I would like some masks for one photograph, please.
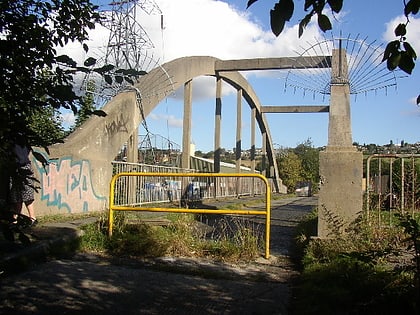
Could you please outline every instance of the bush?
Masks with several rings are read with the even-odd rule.
[[[402,267],[398,262],[403,252],[403,241],[407,235],[399,225],[380,228],[365,218],[360,218],[344,233],[335,235],[330,239],[309,238],[308,229],[301,228],[301,233],[297,239],[297,243],[304,247],[301,258],[302,266],[302,274],[294,291],[294,300],[291,311],[296,314],[415,314],[417,310],[417,292],[415,284],[416,274],[411,268]],[[313,214],[299,226],[307,227],[309,222],[313,222]]]

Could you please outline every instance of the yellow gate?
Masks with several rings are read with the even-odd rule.
[[[259,174],[251,174],[199,173],[159,173],[137,172],[123,172],[113,176],[110,184],[109,205],[109,236],[112,236],[114,217],[114,211],[140,211],[163,212],[193,213],[208,214],[260,215],[266,215],[265,234],[265,258],[269,259],[270,235],[270,216],[271,202],[270,187],[267,178]],[[146,206],[134,205],[120,205],[116,204],[115,195],[115,189],[117,181],[122,178],[128,178],[135,178],[156,177],[181,178],[224,178],[231,177],[238,178],[251,177],[263,181],[266,187],[265,200],[265,209],[258,210],[226,209],[204,209],[196,208],[192,209],[184,208],[173,208]]]

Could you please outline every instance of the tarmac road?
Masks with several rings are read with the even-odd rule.
[[[268,261],[263,259],[246,266],[235,266],[199,260],[163,258],[151,261],[113,261],[107,258],[89,254],[78,254],[68,259],[58,259],[39,264],[27,271],[0,279],[0,314],[96,314],[101,315],[116,314],[288,314],[291,280],[297,273],[287,259],[289,247],[292,241],[294,227],[302,216],[309,212],[316,203],[316,198],[301,197],[272,202],[271,250],[272,258]]]

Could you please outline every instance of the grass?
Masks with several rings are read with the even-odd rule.
[[[142,257],[146,258],[167,256],[178,257],[201,257],[210,258],[217,261],[226,261],[230,262],[249,261],[260,256],[263,246],[262,234],[259,226],[241,218],[220,216],[210,221],[203,217],[191,214],[168,214],[162,224],[148,224],[147,220],[143,221],[136,213],[125,212],[116,214],[115,218],[113,235],[110,239],[107,234],[107,218],[103,217],[97,222],[82,227],[84,234],[81,239],[81,250],[99,252],[109,255],[121,257]]]
[[[300,224],[299,234],[296,240],[300,255],[301,276],[293,291],[294,298],[292,308],[292,314],[419,314],[418,288],[415,281],[416,271],[411,260],[407,258],[406,244],[404,241],[408,236],[396,221],[386,227],[380,227],[366,219],[361,219],[356,222],[347,230],[345,234],[335,235],[330,239],[323,239],[311,238],[313,235],[316,213],[312,213]]]
[[[165,215],[161,225],[151,224],[140,215],[134,212],[118,212],[114,218],[113,237],[107,238],[107,217],[103,216],[97,223],[90,224],[83,227],[84,233],[81,240],[81,250],[99,252],[110,255],[138,257],[160,257],[164,256],[183,257],[198,257],[207,258],[218,261],[233,262],[249,262],[262,255],[265,246],[263,237],[264,227],[242,216],[202,215],[171,213]],[[265,198],[253,198],[218,200],[218,208],[231,209],[240,209],[265,202]],[[273,199],[287,198],[291,195],[273,196]]]

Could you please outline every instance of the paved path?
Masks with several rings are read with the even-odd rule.
[[[252,314],[287,314],[290,279],[296,273],[288,263],[283,264],[262,260],[246,266],[234,266],[206,261],[175,259],[169,258],[151,261],[112,261],[99,256],[78,254],[70,259],[59,259],[40,264],[28,271],[1,279],[0,284],[0,314],[125,314]],[[272,201],[272,250],[273,258],[281,256],[276,262],[283,261],[287,255],[293,233],[293,228],[302,216],[307,213],[316,202],[314,198],[295,198],[287,200]]]

